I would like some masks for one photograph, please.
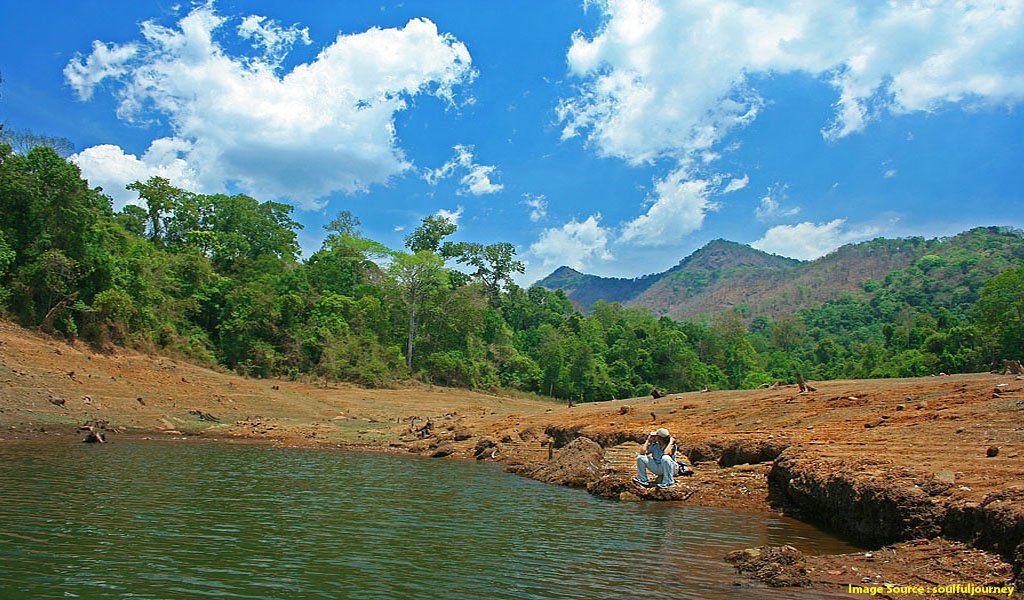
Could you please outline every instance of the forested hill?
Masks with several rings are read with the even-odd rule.
[[[564,267],[537,283],[548,289],[563,289],[571,300],[586,308],[600,300],[650,309],[654,313],[682,320],[711,315],[738,308],[749,318],[760,316],[774,318],[837,300],[845,294],[868,298],[871,289],[893,272],[907,269],[926,256],[923,279],[936,279],[920,286],[924,295],[970,286],[967,279],[992,276],[1004,265],[1024,260],[1024,240],[1018,232],[996,227],[973,229],[952,237],[927,240],[923,238],[879,239],[844,246],[818,260],[803,262],[764,253],[748,246],[721,240],[712,241],[668,271],[634,280],[606,278],[583,274]],[[937,268],[951,261],[966,268],[963,273]],[[631,288],[621,282],[636,282]],[[970,272],[977,267],[981,272]]]
[[[439,216],[426,217],[397,250],[364,237],[356,217],[344,210],[327,226],[321,248],[300,261],[292,206],[242,195],[206,195],[179,189],[160,177],[132,184],[143,204],[115,210],[109,198],[82,178],[79,169],[46,146],[19,153],[0,143],[0,315],[56,336],[81,340],[102,349],[124,346],[217,366],[251,376],[326,379],[377,387],[408,379],[486,390],[517,390],[585,401],[645,395],[655,386],[669,391],[755,387],[801,374],[811,379],[912,376],[985,370],[1024,356],[1024,243],[1019,231],[998,228],[978,229],[944,240],[879,240],[847,247],[817,261],[800,263],[717,240],[661,276],[618,281],[610,298],[626,298],[633,306],[597,301],[588,315],[577,312],[563,291],[516,287],[511,276],[523,270],[511,243],[450,242],[457,225]],[[595,295],[601,281],[564,268],[556,274],[567,287]],[[673,319],[659,315],[684,316],[709,313],[711,318]]]

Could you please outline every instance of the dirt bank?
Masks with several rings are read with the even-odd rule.
[[[922,546],[896,546],[903,570],[872,559],[872,576],[902,583],[908,576],[950,583],[991,583],[1001,559],[1015,564],[1018,577],[1024,568],[1024,472],[1024,380],[987,374],[895,380],[815,382],[818,391],[802,394],[793,386],[762,390],[675,394],[662,399],[632,399],[568,407],[537,398],[511,398],[419,385],[380,391],[323,383],[246,379],[197,367],[186,362],[125,351],[100,355],[83,346],[56,341],[0,320],[0,441],[38,435],[79,435],[74,428],[87,422],[105,424],[115,442],[118,435],[203,436],[266,440],[281,445],[356,447],[505,462],[511,470],[553,482],[587,487],[591,493],[626,500],[652,496],[698,505],[786,513],[820,523],[871,548],[929,538],[927,553],[913,550]],[[668,427],[698,470],[671,494],[646,493],[629,485],[639,439],[654,427]],[[955,573],[925,556],[954,560],[968,546],[992,552]],[[857,583],[850,569],[820,567],[842,575],[812,578],[813,585],[838,588]],[[578,442],[570,452],[565,448],[582,436],[596,443]]]

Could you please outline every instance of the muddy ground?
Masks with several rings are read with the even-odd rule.
[[[816,390],[802,394],[795,385],[752,391],[697,392],[572,406],[528,396],[508,397],[420,385],[378,391],[316,381],[253,380],[198,367],[184,361],[123,350],[102,354],[0,321],[0,444],[37,436],[84,436],[75,428],[89,422],[103,427],[114,444],[119,436],[182,438],[193,436],[267,440],[279,445],[357,448],[505,462],[511,470],[550,482],[587,487],[591,493],[628,501],[646,498],[706,506],[790,514],[817,523],[865,546],[865,554],[805,558],[810,586],[840,591],[869,582],[990,585],[1022,574],[1024,554],[1024,381],[1011,375],[976,374],[909,379],[812,382]],[[630,485],[638,442],[649,429],[670,428],[697,471],[670,493],[648,492]]]

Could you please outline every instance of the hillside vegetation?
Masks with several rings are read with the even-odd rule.
[[[802,374],[810,378],[910,376],[938,372],[987,370],[1004,358],[1020,358],[1024,336],[1024,242],[1019,232],[995,228],[974,230],[947,240],[879,240],[843,249],[814,263],[799,263],[723,241],[713,243],[638,293],[663,299],[670,291],[690,299],[723,298],[699,319],[680,321],[634,306],[597,301],[588,315],[580,314],[563,291],[516,287],[511,276],[523,269],[510,243],[451,242],[457,226],[439,217],[427,217],[396,251],[362,236],[357,218],[344,210],[329,224],[321,249],[300,261],[291,206],[240,195],[202,195],[179,189],[159,177],[132,184],[145,205],[114,210],[109,198],[82,179],[78,168],[44,146],[19,154],[0,144],[0,307],[23,325],[106,349],[116,345],[178,357],[256,377],[314,377],[380,387],[411,378],[437,384],[482,389],[513,389],[584,401],[645,395],[653,385],[670,391],[753,387]]]

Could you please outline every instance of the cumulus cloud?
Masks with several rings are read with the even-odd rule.
[[[783,207],[782,202],[788,199],[788,185],[779,185],[777,184],[768,188],[766,195],[761,198],[759,206],[755,210],[755,214],[758,220],[765,221],[784,218],[796,215],[801,211],[800,207]]]
[[[991,0],[979,2],[911,2],[867,3],[850,0],[826,3],[785,0],[769,3],[734,0],[593,0],[605,19],[592,38],[577,31],[567,55],[570,72],[583,80],[576,95],[562,100],[558,109],[565,138],[583,134],[600,155],[620,157],[635,165],[666,157],[697,160],[731,131],[756,119],[764,101],[751,82],[751,75],[802,72],[829,82],[837,92],[834,121],[822,129],[826,138],[837,139],[861,130],[884,113],[931,111],[949,103],[990,104],[1013,103],[1024,100],[1024,78],[1019,67],[1024,35],[1024,2],[1020,0]]]
[[[63,72],[67,81],[77,93],[80,99],[89,101],[95,87],[106,78],[115,78],[124,75],[128,70],[127,63],[135,56],[139,49],[135,44],[118,45],[114,44],[104,44],[95,40],[92,45],[92,51],[88,57],[84,59],[79,55],[65,67]]]
[[[141,25],[142,40],[128,45],[95,43],[89,56],[76,55],[64,70],[65,78],[81,99],[88,100],[100,83],[109,83],[119,101],[118,116],[131,122],[165,121],[173,133],[173,140],[197,190],[211,192],[238,189],[250,195],[295,201],[307,208],[318,208],[332,192],[354,193],[385,182],[411,167],[397,143],[394,118],[416,95],[430,95],[452,103],[456,86],[470,82],[475,75],[467,47],[426,19],[412,19],[403,28],[372,28],[362,33],[340,34],[311,61],[280,75],[281,61],[295,43],[308,43],[308,31],[297,26],[285,27],[258,15],[243,18],[235,33],[254,44],[256,54],[232,56],[214,38],[228,20],[207,4],[193,10],[171,28],[149,21]],[[86,176],[116,172],[116,165],[129,164],[130,154],[108,150],[91,152],[91,161],[80,161]],[[101,165],[103,155],[113,162]]]
[[[531,209],[529,215],[531,222],[537,222],[547,217],[547,208],[548,204],[545,195],[533,195],[525,192],[522,203]]]
[[[881,233],[880,227],[867,225],[854,228],[846,227],[846,219],[837,219],[827,223],[817,224],[810,222],[804,222],[793,225],[781,225],[770,228],[763,237],[751,244],[755,248],[768,252],[803,260],[811,260],[820,257],[845,244],[864,240]]]
[[[544,230],[537,241],[530,245],[527,258],[539,260],[543,268],[567,265],[575,269],[585,269],[595,261],[608,261],[614,257],[608,249],[610,231],[600,225],[601,215],[596,213],[581,222],[574,219],[559,228],[549,228]]]
[[[99,186],[113,199],[115,208],[119,209],[126,204],[138,203],[137,192],[125,190],[125,184],[134,181],[145,181],[154,176],[162,177],[185,189],[198,189],[196,174],[182,157],[191,148],[186,142],[172,138],[160,138],[152,142],[148,150],[140,157],[133,154],[126,154],[120,147],[108,144],[93,146],[71,156],[70,160],[80,167],[92,186]]]
[[[690,180],[686,171],[681,169],[672,172],[664,178],[655,182],[654,191],[649,199],[650,205],[646,213],[625,224],[618,240],[621,243],[631,243],[642,246],[658,246],[675,244],[683,240],[686,236],[702,227],[706,213],[719,207],[717,202],[712,201],[711,196],[719,186],[719,182],[696,178]]]
[[[455,156],[439,168],[428,170],[424,173],[424,179],[433,186],[440,181],[452,176],[456,171],[465,172],[460,179],[460,188],[456,193],[463,194],[482,195],[500,192],[505,186],[491,181],[491,177],[496,171],[496,167],[489,165],[480,165],[475,163],[474,150],[473,145],[454,145]]]

